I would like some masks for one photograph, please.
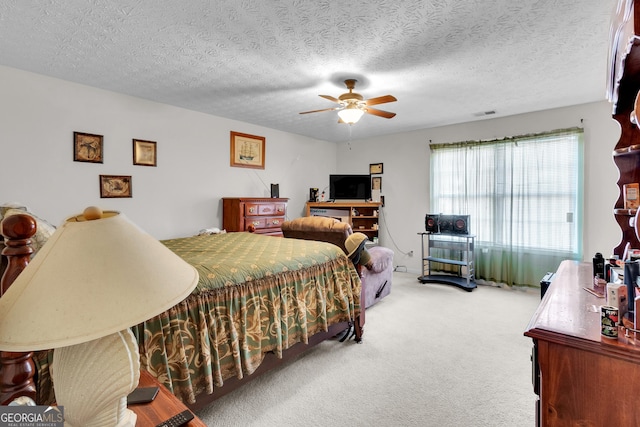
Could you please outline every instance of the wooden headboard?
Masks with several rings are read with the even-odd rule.
[[[31,237],[36,233],[36,220],[30,216],[25,214],[17,214],[6,217],[0,224],[0,233],[5,237],[1,255],[7,259],[0,266],[5,267],[0,280],[0,297],[4,294],[18,276],[27,266],[33,251],[31,247]],[[0,404],[5,405],[18,397],[27,396],[36,401],[36,389],[34,380],[35,370],[33,359],[33,353],[0,352]],[[25,312],[25,316],[30,314]]]

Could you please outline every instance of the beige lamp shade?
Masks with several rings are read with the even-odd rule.
[[[0,299],[0,351],[30,351],[57,348],[78,344],[118,332],[151,318],[178,303],[188,296],[197,284],[198,274],[196,270],[154,238],[140,229],[119,212],[106,211],[100,219],[88,220],[82,215],[69,218],[58,229]]]

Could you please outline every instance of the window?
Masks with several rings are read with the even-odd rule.
[[[543,134],[510,138],[502,140],[431,145],[430,213],[459,214],[470,214],[471,232],[476,235],[476,277],[512,284],[536,284],[547,271],[554,271],[562,259],[581,259],[582,189],[582,129],[573,129]]]

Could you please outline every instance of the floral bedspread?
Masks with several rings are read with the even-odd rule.
[[[354,319],[360,312],[360,280],[350,261],[338,247],[327,243],[264,236],[247,233],[229,233],[209,236],[199,236],[162,241],[165,245],[196,268],[200,276],[199,284],[190,296],[167,311],[131,329],[139,340],[141,368],[148,370],[184,402],[193,403],[199,394],[211,393],[227,379],[233,377],[241,378],[258,368],[266,352],[274,351],[280,358],[283,351],[298,342],[307,342],[311,335],[326,330],[333,324]],[[40,352],[35,357],[38,370],[39,404],[46,404],[52,400],[49,372],[50,353]]]

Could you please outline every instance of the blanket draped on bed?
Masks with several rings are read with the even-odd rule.
[[[360,312],[360,280],[350,261],[338,247],[325,243],[256,235],[247,233],[228,233],[211,236],[200,236],[162,241],[165,245],[197,269],[200,276],[199,284],[192,294],[179,304],[132,329],[139,342],[141,367],[148,370],[184,402],[193,403],[200,393],[214,393],[214,388],[233,376],[240,378],[255,371],[262,361],[265,353],[272,352],[281,357],[282,351],[299,342],[307,343],[309,336],[327,329],[332,324],[353,320]],[[39,403],[46,404],[53,401],[49,374],[50,352],[38,352],[35,358],[38,371]]]

